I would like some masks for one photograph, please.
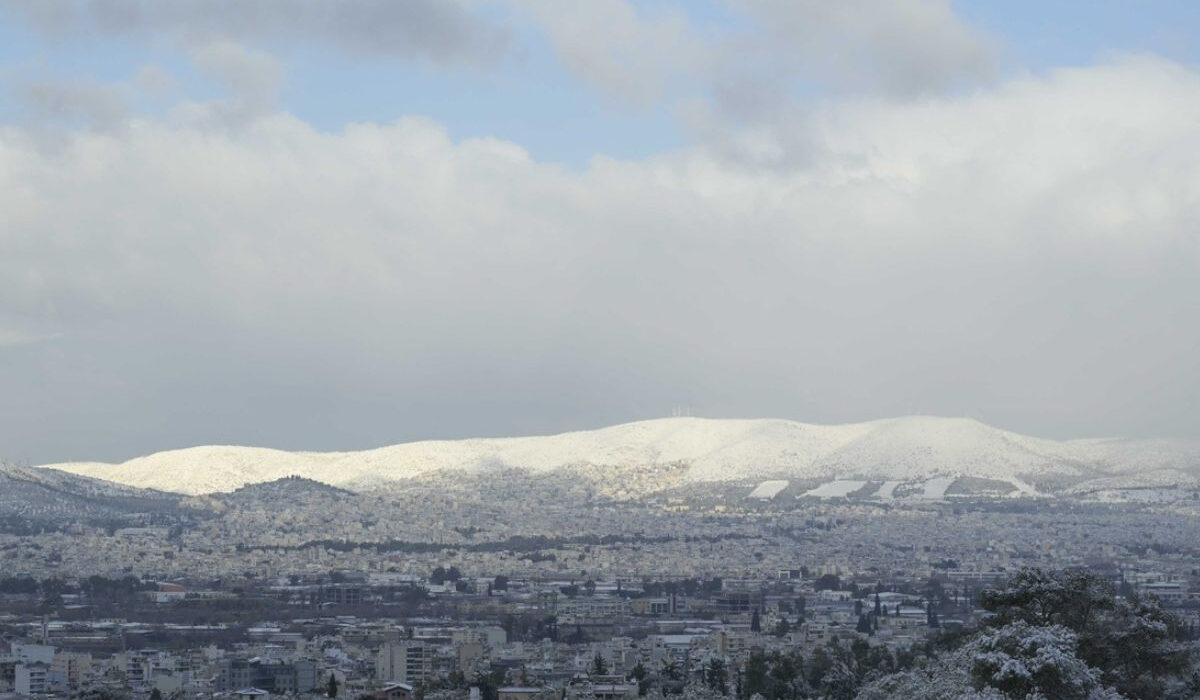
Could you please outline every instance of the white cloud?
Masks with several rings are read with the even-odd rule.
[[[9,357],[0,370],[0,442],[46,458],[128,456],[129,451],[216,440],[307,447],[363,445],[438,434],[502,433],[585,425],[656,414],[684,402],[699,414],[774,414],[829,422],[917,411],[958,414],[1041,433],[1192,432],[1198,424],[1196,347],[1200,347],[1200,139],[1189,116],[1200,113],[1200,76],[1190,68],[1150,58],[1129,58],[1108,65],[1010,81],[971,94],[896,102],[863,98],[826,103],[803,124],[806,156],[782,168],[739,163],[700,147],[644,161],[597,159],[581,173],[538,162],[514,144],[491,140],[452,141],[438,124],[418,118],[324,133],[286,114],[262,115],[224,129],[168,120],[135,120],[116,133],[78,131],[51,154],[19,127],[0,128],[0,317],[63,333],[58,339]],[[72,452],[73,439],[105,454]]]

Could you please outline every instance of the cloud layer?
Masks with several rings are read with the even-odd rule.
[[[477,12],[472,3],[455,0],[344,0],[334,3],[317,0],[257,0],[249,3],[236,0],[69,0],[46,2],[39,0],[0,0],[0,9],[14,10],[46,33],[67,38],[98,35],[136,36],[155,41],[164,37],[202,44],[221,40],[239,42],[318,43],[354,53],[417,58],[441,64],[470,63],[481,65],[495,61],[509,50],[508,30]]]
[[[597,158],[581,173],[534,160],[517,144],[487,139],[455,141],[433,120],[413,118],[323,132],[286,113],[266,109],[236,121],[210,118],[220,104],[192,104],[160,119],[131,119],[118,130],[74,130],[52,147],[28,128],[0,126],[0,421],[0,445],[34,461],[114,457],[190,443],[237,442],[296,448],[360,447],[422,437],[555,430],[664,414],[680,403],[703,415],[776,415],[829,423],[916,412],[962,415],[1047,436],[1198,433],[1200,319],[1200,73],[1153,57],[1129,57],[1103,65],[1004,81],[967,94],[896,101],[865,96],[824,102],[789,129],[760,128],[740,143],[776,154],[768,165],[704,144],[639,162]],[[246,89],[270,85],[270,64],[220,46],[202,59],[218,72],[248,63],[264,69]]]

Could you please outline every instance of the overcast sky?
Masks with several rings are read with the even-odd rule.
[[[546,433],[662,416],[683,405],[696,415],[846,422],[917,413],[964,417],[1048,438],[1200,434],[1200,3],[899,0],[407,0],[176,0],[0,0],[0,454],[13,461],[120,460],[167,448],[213,443],[349,450],[424,438]]]

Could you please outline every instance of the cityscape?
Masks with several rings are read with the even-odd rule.
[[[1030,494],[969,474],[885,484],[876,478],[791,481],[798,471],[690,482],[682,464],[534,470],[498,467],[485,455],[486,468],[442,469],[351,491],[297,475],[191,496],[101,481],[54,469],[5,467],[7,524],[0,540],[3,653],[0,682],[19,696],[55,695],[163,698],[301,696],[506,700],[662,697],[949,697],[974,686],[947,657],[1001,614],[992,597],[1030,576],[1043,596],[1049,583],[1083,587],[1065,601],[1106,594],[1110,605],[1151,605],[1151,614],[1169,622],[1154,643],[1181,658],[1130,678],[1117,668],[1075,679],[1086,692],[1056,696],[1187,697],[1197,690],[1194,653],[1200,632],[1200,485],[1102,481],[1102,488]],[[936,463],[957,420],[919,420],[946,430],[928,435],[923,463]],[[724,430],[718,422],[672,418],[672,439],[697,428],[707,437]],[[593,432],[553,438],[600,448]],[[190,463],[172,478],[183,489]]]

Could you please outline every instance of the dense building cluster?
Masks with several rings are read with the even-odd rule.
[[[1012,572],[964,570],[947,561],[944,567],[906,574],[839,571],[834,568],[783,568],[755,577],[637,578],[611,574],[589,578],[466,574],[453,564],[426,573],[339,571],[227,582],[184,578],[172,583],[93,576],[83,579],[1,578],[0,694],[71,696],[100,692],[114,697],[161,698],[298,696],[335,693],[347,698],[486,698],[500,700],[633,698],[650,694],[704,693],[740,697],[820,697],[838,682],[835,675],[852,669],[856,691],[871,681],[929,663],[941,645],[978,626],[989,596],[980,593],[1008,578]],[[1184,639],[1193,636],[1200,599],[1195,577],[1130,569],[1094,575],[1122,597],[1154,596],[1175,613]]]
[[[1158,503],[1099,503],[1080,499],[976,498],[874,502],[844,497],[799,498],[736,484],[625,501],[580,489],[579,482],[526,481],[475,494],[451,487],[353,494],[303,480],[291,479],[170,504],[168,509],[123,510],[120,518],[83,513],[34,528],[28,520],[0,535],[0,694],[117,697],[138,699],[328,695],[357,699],[599,700],[681,694],[788,700],[803,697],[897,696],[886,683],[923,683],[933,677],[971,683],[948,658],[965,637],[980,645],[978,629],[996,616],[979,594],[1025,568],[1090,570],[1121,600],[1153,599],[1170,611],[1174,636],[1190,639],[1200,627],[1200,539],[1195,498]],[[1056,649],[1080,643],[1080,632],[1044,624],[1034,635]],[[1014,628],[995,631],[986,654],[1008,653]],[[1081,684],[1107,689],[1099,670],[1085,664]]]

